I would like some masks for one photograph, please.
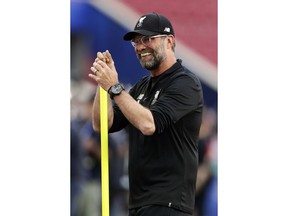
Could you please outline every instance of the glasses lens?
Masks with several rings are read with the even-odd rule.
[[[134,37],[131,41],[132,46],[135,47],[141,43],[141,39],[135,40],[135,39]]]
[[[144,44],[146,46],[150,44],[150,40],[151,41],[149,36],[143,36],[141,39],[142,44]]]
[[[133,39],[131,41],[132,46],[135,47],[140,44],[143,44],[145,46],[149,46],[151,42],[152,37],[153,38],[160,37],[158,36],[144,36],[138,39],[137,40]]]

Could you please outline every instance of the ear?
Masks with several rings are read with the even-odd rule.
[[[167,37],[168,41],[167,39],[168,43],[168,48],[172,49],[175,39],[176,38],[172,35],[170,35]]]

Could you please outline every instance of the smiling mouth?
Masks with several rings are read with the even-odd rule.
[[[151,53],[144,53],[140,54],[141,57],[145,57],[146,56],[151,55]]]

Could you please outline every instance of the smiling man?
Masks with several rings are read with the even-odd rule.
[[[195,192],[198,162],[198,142],[199,132],[202,120],[203,100],[202,88],[199,79],[190,71],[182,65],[182,60],[175,58],[175,36],[173,28],[169,20],[162,15],[155,13],[149,13],[140,17],[135,26],[134,30],[124,35],[124,40],[130,41],[142,66],[151,73],[139,81],[127,93],[118,80],[118,74],[112,56],[109,51],[99,52],[91,68],[92,73],[88,75],[98,83],[98,87],[93,106],[93,127],[96,131],[100,131],[100,102],[99,85],[110,94],[108,114],[108,125],[110,133],[126,128],[129,133],[129,216],[149,216],[153,215],[162,216],[186,216],[193,214],[195,198]]]

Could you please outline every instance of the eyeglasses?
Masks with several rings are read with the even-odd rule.
[[[169,35],[157,35],[153,36],[143,36],[140,38],[136,40],[132,39],[131,42],[132,46],[135,47],[139,45],[139,44],[143,44],[145,46],[149,46],[151,42],[152,39],[160,37],[166,37]]]

